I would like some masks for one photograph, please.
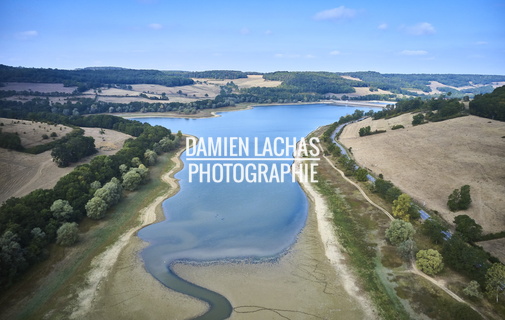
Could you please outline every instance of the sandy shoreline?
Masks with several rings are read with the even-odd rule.
[[[236,107],[228,107],[220,108],[215,111],[209,111],[209,109],[203,109],[203,112],[195,114],[186,115],[174,112],[159,112],[137,113],[115,113],[114,116],[122,117],[127,119],[136,118],[182,118],[193,119],[204,118],[219,117],[221,112],[230,112],[248,110],[258,107],[278,106],[287,105],[301,105],[324,104],[358,107],[372,108],[383,107],[387,106],[375,103],[381,101],[349,101],[325,100],[325,101],[301,103],[283,103],[261,104],[255,104],[239,105]]]
[[[230,300],[234,308],[231,319],[277,319],[283,317],[294,319],[319,319],[323,318],[368,319],[376,318],[376,313],[365,295],[355,284],[355,279],[346,265],[345,254],[341,249],[335,235],[333,222],[324,200],[314,189],[310,183],[301,184],[310,201],[310,209],[306,224],[292,248],[277,263],[229,263],[201,266],[177,264],[173,269],[184,279],[218,292]],[[127,232],[113,245],[95,259],[93,268],[88,275],[87,286],[79,296],[72,318],[77,319],[157,319],[161,318],[180,319],[192,318],[205,312],[207,304],[166,288],[145,271],[139,253],[147,244],[135,236],[136,231],[146,225],[164,219],[161,204],[166,198],[175,194],[179,187],[173,176],[183,165],[179,157],[182,151],[173,158],[177,165],[161,178],[170,184],[169,192],[159,197],[139,214],[143,225]]]

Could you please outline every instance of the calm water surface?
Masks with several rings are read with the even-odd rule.
[[[146,268],[154,276],[168,287],[202,298],[212,304],[226,304],[227,301],[211,301],[190,290],[202,290],[204,296],[213,293],[187,283],[171,272],[170,264],[176,261],[197,262],[208,262],[243,259],[258,261],[277,258],[285,252],[295,241],[298,234],[304,226],[308,211],[308,201],[300,186],[289,179],[283,183],[208,183],[190,182],[185,152],[182,157],[186,165],[176,176],[180,181],[181,188],[178,194],[166,200],[163,205],[166,220],[142,229],[138,235],[150,244],[142,253]],[[318,127],[338,120],[341,116],[353,113],[358,107],[322,105],[304,105],[257,107],[251,110],[221,113],[221,117],[197,119],[149,118],[133,119],[169,128],[174,132],[180,131],[199,137],[247,137],[260,139],[282,137],[295,137],[299,140]],[[214,299],[221,300],[222,296],[217,295]],[[220,307],[231,310],[231,306]]]

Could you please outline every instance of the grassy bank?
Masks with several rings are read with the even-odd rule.
[[[108,246],[112,244],[126,231],[139,226],[138,213],[156,198],[168,191],[168,185],[160,179],[161,175],[171,169],[174,164],[170,159],[174,155],[175,151],[159,156],[157,165],[150,167],[150,174],[151,180],[137,191],[127,194],[120,202],[109,211],[104,219],[100,221],[84,220],[80,225],[81,239],[75,247],[65,248],[53,245],[50,250],[50,258],[32,269],[22,281],[5,293],[0,301],[4,306],[9,305],[14,306],[9,310],[4,310],[0,314],[12,319],[40,319],[49,312],[51,319],[65,319],[71,312],[71,303],[78,292],[77,288],[82,284],[89,269],[92,259],[105,250]]]
[[[465,304],[457,301],[437,286],[421,277],[410,267],[410,263],[402,259],[399,255],[396,248],[387,242],[385,238],[385,230],[390,226],[390,220],[384,213],[372,206],[358,190],[341,176],[326,160],[319,162],[317,190],[326,198],[328,208],[332,213],[338,239],[348,255],[349,264],[359,280],[359,286],[369,294],[381,317],[385,319],[406,319],[426,316],[432,319],[481,319],[480,315]],[[368,182],[359,182],[355,181],[373,202],[390,211],[391,205],[374,193],[370,191]],[[338,158],[331,156],[331,162],[339,166]],[[419,248],[424,249],[424,241],[418,241]],[[426,239],[420,232],[415,238]],[[321,127],[320,134],[325,129]]]
[[[348,201],[341,195],[335,191],[334,187],[329,184],[323,175],[318,177],[317,189],[325,198],[329,209],[333,214],[333,221],[335,225],[340,243],[345,249],[348,254],[353,269],[360,280],[362,288],[369,293],[382,318],[387,319],[409,319],[409,315],[405,310],[396,295],[392,294],[391,290],[384,285],[377,270],[377,256],[374,244],[368,240],[370,229],[374,227],[371,220],[361,216],[352,214],[352,207],[360,205],[356,203],[354,205]]]

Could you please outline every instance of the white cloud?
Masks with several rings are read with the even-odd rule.
[[[399,55],[414,56],[423,56],[428,54],[428,52],[424,50],[404,50],[398,54],[401,54]]]
[[[158,23],[152,23],[148,25],[148,27],[154,30],[159,30],[163,28],[163,25],[162,25]]]
[[[379,25],[378,28],[378,29],[382,30],[386,30],[388,28],[388,24],[384,23],[383,23]]]
[[[314,17],[315,20],[340,20],[352,18],[356,15],[356,10],[348,8],[344,6],[339,6],[341,7],[325,10],[317,13]]]
[[[425,35],[435,34],[436,30],[432,24],[426,22],[422,22],[415,25],[406,27],[405,29],[409,34],[418,36]]]
[[[332,51],[328,54],[333,55],[339,55],[342,53],[340,51],[336,50]]]
[[[20,39],[21,40],[27,40],[35,37],[38,36],[38,31],[34,30],[28,30],[30,31],[25,31],[16,33],[16,38]]]

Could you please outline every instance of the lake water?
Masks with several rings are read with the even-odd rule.
[[[142,229],[138,235],[150,244],[142,253],[146,268],[151,274],[168,287],[203,299],[221,312],[217,315],[207,316],[207,318],[226,317],[226,313],[231,311],[231,307],[225,298],[210,291],[188,283],[173,273],[169,267],[174,261],[182,261],[194,263],[204,263],[227,260],[242,260],[259,261],[278,258],[294,243],[306,220],[308,211],[308,201],[299,184],[288,179],[281,183],[213,182],[189,182],[189,164],[185,152],[182,157],[186,167],[175,176],[180,180],[181,192],[163,202],[163,208],[166,220]],[[320,104],[315,105],[304,105],[257,107],[250,110],[220,113],[221,117],[196,119],[156,118],[140,118],[136,120],[166,127],[174,132],[181,131],[201,138],[236,137],[255,139],[262,141],[279,137],[301,139],[318,127],[335,122],[342,116],[361,108]],[[268,166],[278,165],[287,161],[269,161]],[[194,163],[216,163],[211,161],[190,161]],[[247,160],[239,162],[246,166]]]

